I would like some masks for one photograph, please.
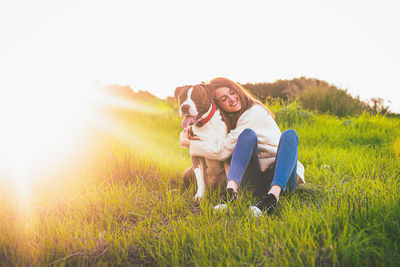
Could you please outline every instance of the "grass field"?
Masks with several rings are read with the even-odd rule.
[[[0,190],[0,263],[5,266],[40,265],[72,266],[87,265],[151,266],[156,265],[181,266],[399,266],[400,259],[400,119],[366,115],[342,119],[326,115],[317,115],[301,110],[295,103],[287,106],[275,103],[271,105],[281,130],[291,128],[297,131],[300,139],[299,158],[306,168],[306,184],[299,186],[294,194],[282,198],[274,215],[255,219],[248,215],[249,204],[255,201],[248,192],[242,192],[241,200],[225,214],[213,214],[213,206],[219,201],[218,192],[210,192],[200,204],[193,202],[195,188],[182,189],[181,175],[190,164],[189,152],[179,146],[180,121],[176,108],[161,100],[149,103],[99,111],[104,123],[94,128],[72,158],[49,170],[41,172],[31,186],[29,196],[23,196],[11,187],[3,172]]]

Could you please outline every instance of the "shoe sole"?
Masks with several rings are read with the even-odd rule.
[[[227,210],[227,205],[225,204],[219,204],[215,206],[214,209],[215,211],[222,212],[226,210]]]
[[[253,216],[258,218],[263,216],[263,212],[257,207],[255,206],[251,206],[250,209],[250,211]]]

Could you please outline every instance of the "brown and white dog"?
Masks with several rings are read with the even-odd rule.
[[[182,128],[188,128],[189,132],[189,135],[199,138],[201,140],[211,141],[223,138],[227,135],[227,129],[218,109],[217,109],[213,100],[213,96],[207,86],[203,84],[199,84],[197,85],[186,85],[181,87],[177,87],[175,91],[175,97],[179,103],[179,109],[180,115],[184,117],[182,124]],[[199,201],[204,195],[205,189],[215,186],[219,186],[225,182],[226,176],[224,166],[224,162],[218,161],[196,156],[192,156],[192,163],[197,182],[197,192],[194,198]]]

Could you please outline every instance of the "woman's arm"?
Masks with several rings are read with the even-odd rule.
[[[195,141],[190,141],[190,152],[192,156],[203,156],[211,159],[220,160],[224,160],[230,157],[232,154],[239,136],[247,127],[255,131],[258,136],[261,131],[268,131],[275,123],[273,119],[267,111],[261,105],[255,105],[243,113],[238,120],[236,128],[230,131],[227,136],[221,139],[214,141],[203,140]]]
[[[212,141],[206,140],[194,140],[190,141],[189,149],[192,156],[203,156],[211,159],[223,161],[230,157],[236,144],[238,138],[240,134],[246,127],[237,127],[229,132],[225,138],[217,140]]]

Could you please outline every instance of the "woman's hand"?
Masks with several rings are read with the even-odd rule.
[[[189,148],[190,142],[190,140],[188,130],[187,128],[186,128],[182,130],[180,134],[180,143],[181,147],[185,147]]]
[[[188,128],[184,128],[180,134],[180,143],[182,147],[186,147],[189,148],[190,142],[190,140],[201,140],[198,138],[190,135],[189,132]]]

